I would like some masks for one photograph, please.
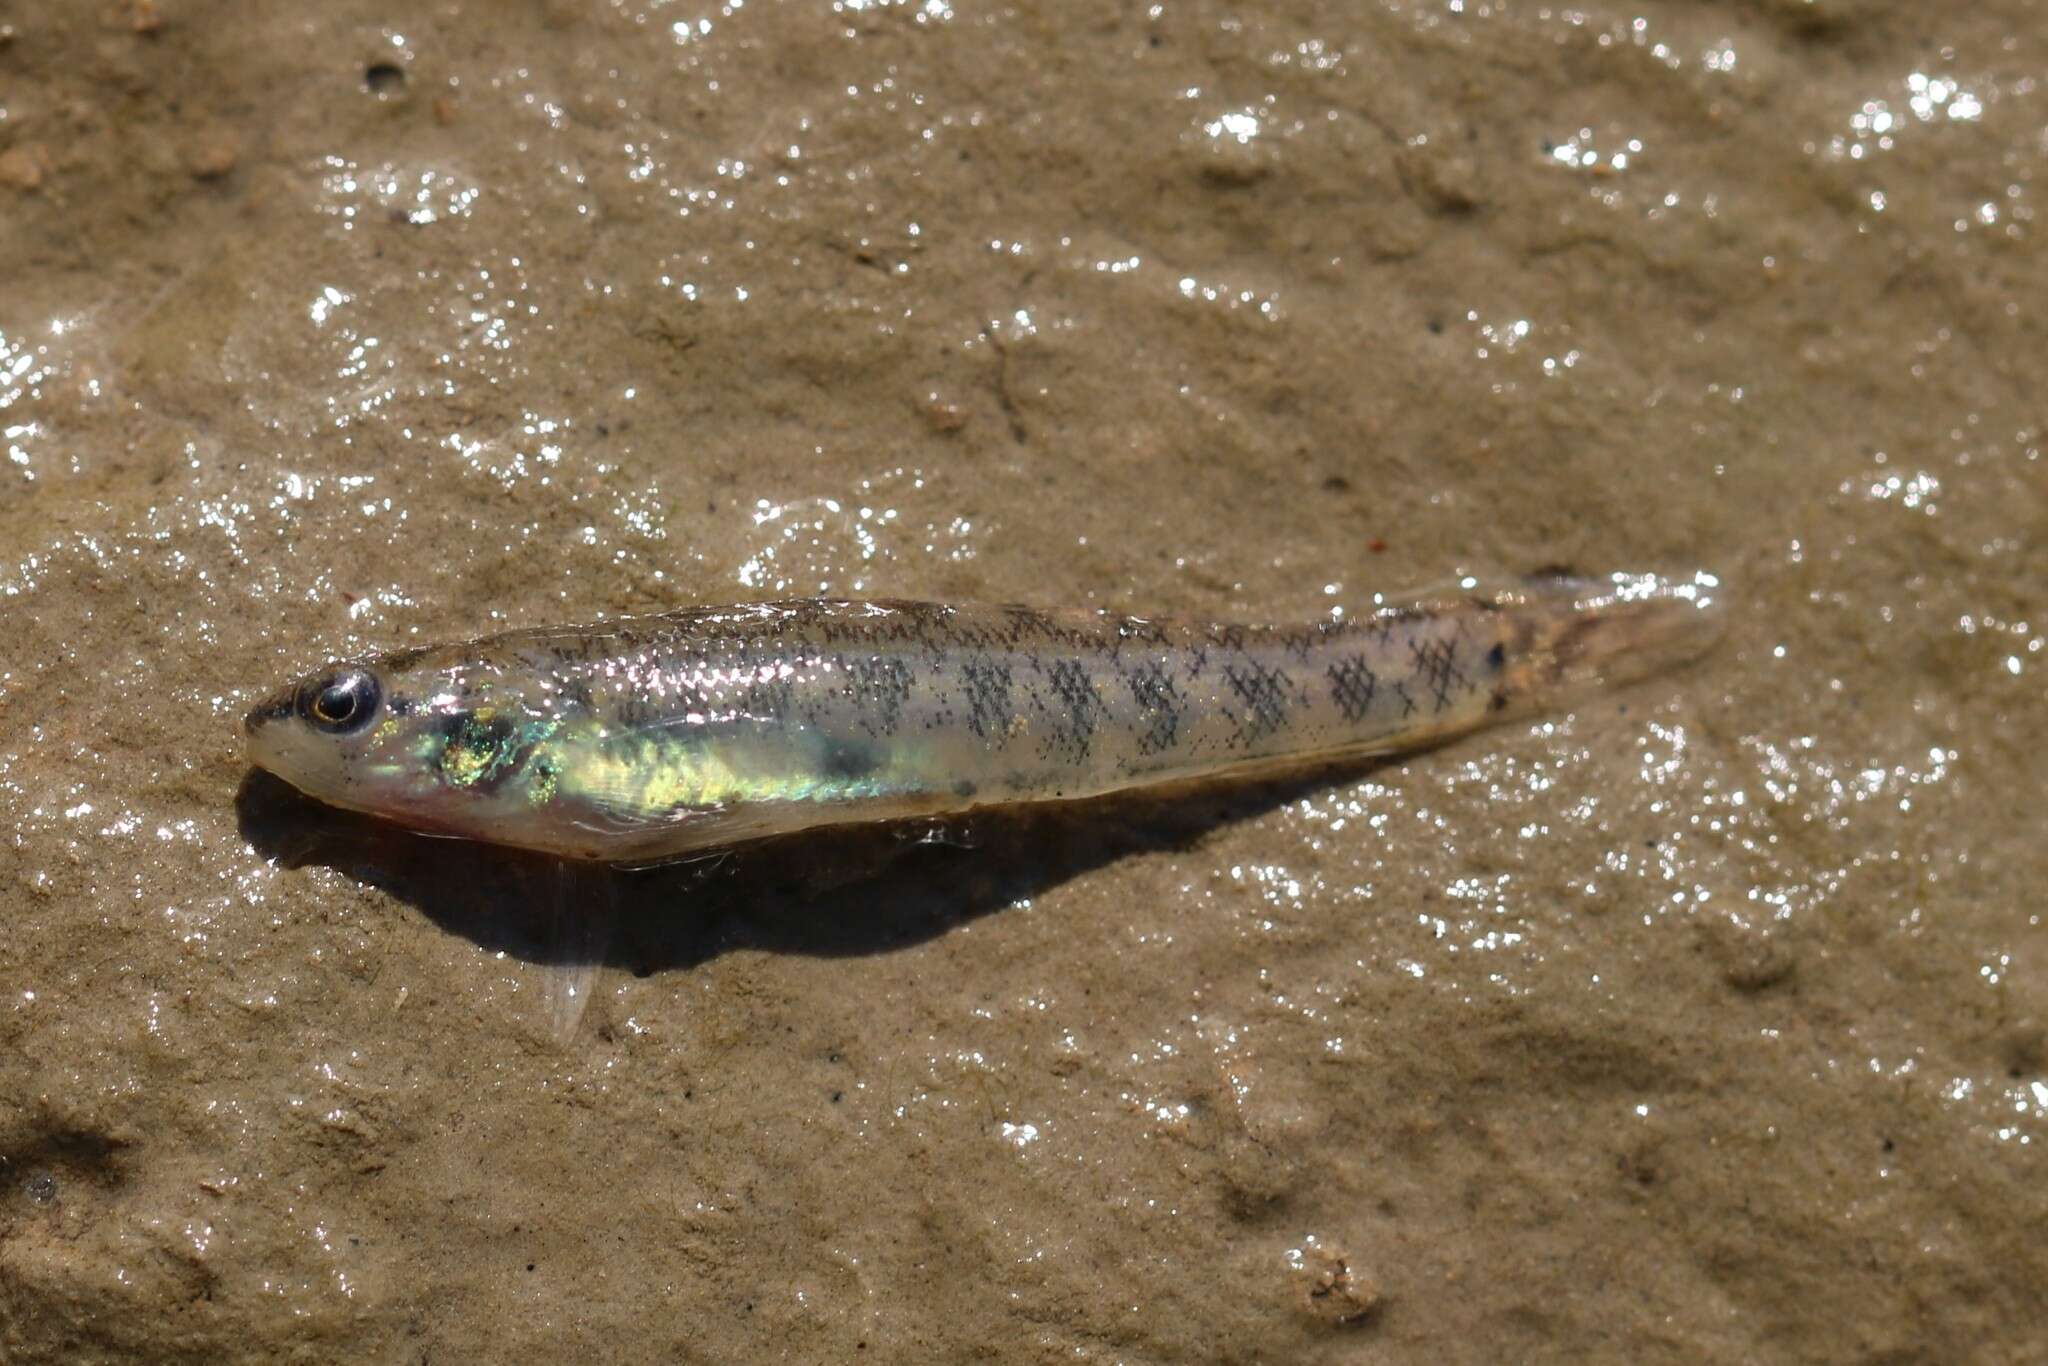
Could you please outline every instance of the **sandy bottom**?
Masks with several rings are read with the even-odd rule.
[[[958,2],[275,4],[86,0],[0,10],[0,1357],[12,1361],[508,1361],[539,1352],[634,1361],[2039,1360],[2048,1329],[2048,943],[2042,924],[2048,492],[2044,443],[2048,35],[2033,4],[1413,2],[982,6]],[[347,821],[248,777],[237,718],[261,690],[334,654],[651,607],[818,592],[1108,605],[1183,617],[1295,620],[1451,576],[1558,566],[1718,571],[1735,593],[1730,635],[1699,667],[1365,773],[1201,801],[978,823],[969,848],[859,836],[707,868],[597,879]],[[566,960],[595,954],[594,997],[573,1032],[557,1028]]]

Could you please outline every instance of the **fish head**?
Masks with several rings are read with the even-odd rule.
[[[473,655],[414,650],[331,664],[275,690],[247,714],[244,725],[247,756],[258,766],[326,804],[395,821],[416,831],[531,846],[528,827],[545,824],[544,809],[554,796],[556,765],[550,742],[562,725],[562,699],[536,694],[529,677]]]

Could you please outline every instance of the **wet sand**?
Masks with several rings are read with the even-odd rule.
[[[2041,451],[2048,40],[2032,4],[1737,3],[1046,6],[588,3],[276,6],[131,1],[0,10],[0,1357],[10,1361],[495,1360],[544,1350],[618,1361],[2037,1360],[2048,1337],[2048,960],[2042,924],[2048,473]],[[958,847],[861,834],[715,865],[613,879],[391,834],[250,778],[238,716],[263,689],[332,655],[651,607],[821,592],[1105,605],[1179,616],[1293,621],[1456,574],[1558,566],[1719,571],[1736,594],[1729,638],[1688,671],[1369,771],[1200,799],[975,822]],[[555,1007],[576,958],[596,958],[591,1005],[565,1036]]]

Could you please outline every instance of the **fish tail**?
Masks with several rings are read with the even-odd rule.
[[[1682,579],[1634,572],[1595,578],[1545,574],[1501,595],[1501,605],[1509,610],[1517,638],[1505,676],[1506,692],[1516,701],[1547,708],[1597,687],[1622,685],[1648,678],[1697,659],[1711,649],[1725,629],[1725,593],[1718,577],[1703,572]]]

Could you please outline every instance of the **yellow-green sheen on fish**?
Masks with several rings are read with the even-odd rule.
[[[533,629],[333,665],[270,696],[245,721],[252,761],[320,800],[424,830],[588,860],[647,863],[811,827],[943,815],[987,805],[1093,797],[1129,788],[1265,775],[1419,746],[1554,703],[1577,684],[1634,679],[1700,653],[1714,637],[1718,584],[1709,574],[1678,580],[1626,573],[1602,579],[1549,579],[1488,588],[1473,582],[1367,613],[1294,627],[1182,624],[1100,612],[890,601],[798,600],[678,611],[574,627]]]

